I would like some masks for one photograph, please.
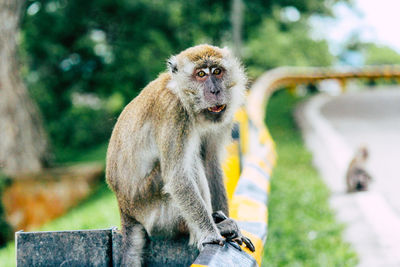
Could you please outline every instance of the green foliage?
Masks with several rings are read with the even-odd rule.
[[[277,145],[278,161],[273,173],[271,181],[271,190],[269,206],[269,222],[267,243],[264,249],[263,266],[357,266],[357,256],[347,243],[341,239],[343,227],[335,221],[334,215],[328,204],[329,191],[323,183],[311,163],[311,156],[302,143],[300,132],[296,127],[292,115],[292,110],[299,100],[285,92],[280,91],[270,99],[267,109],[267,124]]]
[[[365,61],[367,65],[374,65],[395,64],[400,64],[400,54],[391,48],[386,46],[381,46],[371,43],[369,43],[364,46]]]
[[[245,59],[246,65],[248,65],[249,73],[252,77],[256,77],[268,69],[280,66],[326,66],[332,63],[333,58],[328,49],[328,45],[326,41],[316,41],[311,39],[308,35],[309,27],[302,22],[300,22],[287,26],[285,30],[281,30],[279,22],[272,19],[266,19],[255,34],[255,37],[249,41],[246,48]]]
[[[5,219],[5,214],[1,199],[2,199],[2,193],[5,188],[9,183],[10,182],[9,178],[0,170],[0,247],[4,246],[8,240],[10,240],[12,236],[12,229]]]
[[[49,122],[48,129],[53,136],[53,141],[57,144],[68,144],[72,147],[82,149],[95,144],[94,142],[107,140],[111,134],[111,129],[115,122],[115,120],[111,118],[110,114],[103,109],[96,110],[88,107],[73,107],[66,111],[63,117],[56,121]]]
[[[176,0],[162,1],[140,0],[94,0],[90,1],[70,0],[30,0],[27,4],[27,11],[22,24],[22,41],[21,54],[28,67],[23,69],[31,94],[38,103],[44,115],[45,123],[54,146],[78,149],[104,142],[110,131],[109,118],[115,117],[130,100],[138,94],[143,87],[165,69],[165,61],[170,55],[193,45],[206,42],[218,45],[229,44],[231,39],[231,20],[230,16],[231,0],[218,1],[200,0],[186,1]],[[250,70],[256,74],[268,68],[280,65],[328,65],[330,60],[326,53],[324,43],[315,42],[308,38],[308,31],[304,22],[311,14],[329,15],[331,6],[340,0],[288,0],[282,1],[274,0],[244,1],[244,20],[243,31],[244,43],[249,42],[246,60],[249,64],[254,64]],[[291,7],[299,11],[303,22],[288,24],[284,22],[274,23],[271,19],[278,21],[280,12],[286,7]],[[100,104],[83,108],[72,101],[74,95],[86,95],[91,94],[100,99]],[[103,117],[105,122],[99,122],[98,117]],[[92,119],[93,124],[87,122]]]
[[[57,157],[59,162],[63,162],[65,164],[72,164],[82,162],[98,162],[105,163],[106,154],[108,143],[105,143],[86,149],[83,151],[74,149],[57,147],[54,152],[56,157]]]

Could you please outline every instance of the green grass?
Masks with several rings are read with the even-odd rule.
[[[269,201],[269,223],[267,244],[264,249],[263,266],[355,266],[358,261],[357,256],[349,245],[343,241],[342,236],[343,226],[335,221],[334,214],[328,204],[329,192],[311,163],[312,158],[310,153],[305,149],[300,133],[293,120],[292,113],[298,99],[281,90],[269,100],[267,111],[267,125],[277,146],[278,160],[271,179],[271,191]]]

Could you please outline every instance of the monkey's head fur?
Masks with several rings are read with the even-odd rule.
[[[168,61],[168,67],[171,79],[167,87],[174,92],[180,99],[186,110],[191,113],[199,119],[215,122],[231,121],[234,113],[239,106],[243,103],[245,90],[247,79],[243,68],[240,62],[232,54],[226,47],[222,49],[214,46],[204,44],[189,48],[176,55],[171,57]]]
[[[363,145],[359,147],[357,148],[359,149],[357,149],[355,157],[360,161],[367,161],[369,156],[369,154],[367,146]]]

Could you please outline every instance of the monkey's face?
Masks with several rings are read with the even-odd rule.
[[[227,87],[224,82],[223,78],[224,78],[225,69],[221,66],[217,64],[207,64],[207,62],[204,62],[204,66],[200,66],[193,71],[192,79],[195,80],[196,87],[198,87],[197,94],[199,97],[199,101],[198,105],[205,118],[212,120],[220,120],[225,112],[230,99],[229,93]]]
[[[209,121],[218,122],[231,119],[235,110],[243,103],[243,93],[245,89],[246,77],[240,63],[231,54],[229,50],[207,45],[200,45],[188,49],[173,57],[168,62],[171,75],[171,81],[168,86],[179,96],[186,108],[191,110],[199,116]]]

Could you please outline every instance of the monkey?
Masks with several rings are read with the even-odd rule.
[[[140,266],[142,262],[142,254],[145,247],[146,237],[159,236],[169,238],[187,235],[190,245],[194,245],[201,251],[205,244],[223,244],[230,241],[240,244],[244,243],[252,251],[256,250],[251,240],[242,235],[235,221],[229,217],[226,192],[220,164],[225,145],[229,140],[234,113],[243,104],[247,78],[241,62],[227,49],[204,44],[189,48],[169,58],[167,62],[167,70],[150,83],[124,108],[115,125],[108,146],[106,164],[106,179],[109,186],[115,194],[118,202],[121,217],[122,247],[122,255],[121,265],[126,266]]]
[[[346,174],[346,178],[347,192],[367,191],[370,183],[372,179],[371,175],[367,172],[366,167],[366,163],[368,159],[369,155],[368,149],[364,146],[360,146],[357,150],[353,158],[350,163]]]

